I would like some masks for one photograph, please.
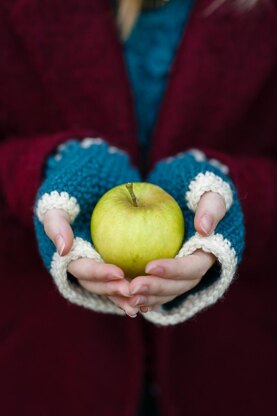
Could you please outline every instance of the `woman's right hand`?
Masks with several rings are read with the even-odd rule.
[[[81,258],[70,263],[68,269],[69,273],[77,279],[80,285],[90,292],[97,295],[106,296],[120,308],[123,309],[128,316],[133,317],[137,315],[139,309],[136,307],[131,307],[128,302],[131,296],[129,290],[129,281],[125,279],[123,270],[112,264],[100,263],[94,260],[86,258]],[[67,255],[71,249],[74,237],[67,212],[60,209],[51,209],[44,214],[43,220],[43,224],[46,235],[51,239],[61,256]]]

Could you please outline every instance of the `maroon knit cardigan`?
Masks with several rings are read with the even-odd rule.
[[[231,175],[238,189],[245,214],[247,247],[239,275],[222,301],[183,324],[167,328],[155,327],[140,317],[133,319],[95,313],[68,303],[58,293],[38,255],[32,227],[32,209],[36,192],[41,182],[44,162],[51,151],[60,143],[71,137],[100,136],[129,153],[135,163],[140,164],[133,101],[121,47],[107,0],[3,0],[0,4],[0,251],[1,258],[0,347],[0,411],[3,416],[97,415],[104,416],[135,416],[145,373],[156,383],[162,416],[220,416],[272,414],[276,397],[276,299],[277,287],[274,240],[276,236],[276,213],[274,195],[276,190],[277,86],[276,66],[277,48],[277,17],[275,0],[263,2],[251,12],[238,13],[230,6],[223,6],[213,13],[209,13],[210,0],[198,0],[170,71],[169,81],[152,140],[149,169],[159,159],[193,147],[200,149],[229,166]]]

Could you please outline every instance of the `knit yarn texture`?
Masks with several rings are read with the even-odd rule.
[[[180,153],[177,158],[169,158],[156,164],[153,170],[148,177],[148,181],[162,187],[174,197],[179,204],[184,214],[186,229],[185,241],[191,240],[196,234],[194,224],[195,207],[193,205],[193,201],[195,194],[201,195],[210,190],[220,193],[223,197],[222,188],[226,183],[230,188],[232,197],[232,201],[224,199],[227,207],[227,213],[217,226],[212,235],[222,237],[222,241],[218,240],[218,244],[227,241],[234,251],[237,265],[241,260],[245,242],[245,232],[243,215],[236,189],[230,178],[223,171],[225,167],[215,166],[207,160],[197,160],[193,152]],[[205,290],[217,280],[222,272],[220,263],[218,261],[208,272],[197,286],[176,299],[164,306],[166,309],[170,309],[180,304],[194,294]],[[220,178],[220,181],[216,184],[216,178]]]
[[[57,154],[49,158],[46,168],[46,176],[37,196],[35,211],[35,228],[40,252],[45,265],[48,269],[62,295],[72,302],[98,312],[122,314],[122,311],[106,298],[91,294],[70,279],[67,273],[67,268],[70,261],[85,257],[104,262],[93,247],[90,234],[90,220],[93,209],[100,197],[108,190],[123,183],[141,181],[138,170],[131,165],[127,154],[114,147],[109,146],[104,140],[97,138],[87,138],[82,141],[72,140],[59,147]],[[177,257],[185,256],[200,248],[215,255],[219,260],[195,288],[155,311],[144,314],[145,318],[159,325],[171,325],[184,321],[219,299],[228,288],[234,276],[237,265],[241,259],[244,246],[244,232],[243,217],[236,190],[229,177],[223,172],[227,169],[219,163],[212,163],[203,157],[199,160],[198,155],[193,152],[186,152],[159,162],[149,175],[147,181],[162,187],[178,201],[184,215],[186,231],[184,244]],[[218,192],[223,198],[228,211],[211,236],[203,237],[196,233],[194,227],[194,214],[201,196],[208,191]],[[74,234],[74,243],[70,253],[62,257],[57,253],[54,245],[45,234],[42,223],[44,213],[53,208],[63,209],[68,213]]]
[[[174,197],[179,204],[184,214],[186,227],[186,240],[195,235],[194,222],[194,210],[190,203],[192,196],[190,192],[195,180],[198,176],[200,182],[201,194],[207,191],[202,188],[204,180],[204,174],[207,178],[207,173],[211,173],[211,178],[214,175],[229,185],[232,193],[232,203],[227,206],[228,211],[216,228],[215,233],[219,233],[229,240],[237,255],[238,262],[240,262],[244,246],[244,229],[243,216],[236,189],[229,177],[225,174],[219,168],[212,165],[207,160],[197,161],[192,153],[188,152],[179,154],[177,158],[170,158],[164,161],[158,162],[148,177],[148,181],[162,187]],[[211,190],[211,184],[208,190]]]
[[[59,147],[58,153],[48,159],[45,174],[45,179],[39,190],[37,197],[37,204],[40,200],[40,207],[43,212],[46,205],[45,211],[50,208],[61,208],[66,210],[71,218],[72,228],[75,236],[87,241],[91,242],[90,231],[90,220],[93,209],[97,202],[105,192],[117,185],[131,181],[140,181],[138,170],[131,166],[127,154],[113,147],[107,145],[102,139],[97,138],[95,139],[86,139],[81,142],[74,139]],[[35,216],[35,228],[41,255],[46,267],[50,270],[53,256],[56,250],[54,244],[46,237],[41,221],[40,222],[42,213]]]

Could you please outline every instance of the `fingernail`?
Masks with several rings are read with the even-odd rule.
[[[209,235],[211,233],[213,225],[213,221],[211,217],[208,215],[203,215],[203,217],[201,219],[200,223],[202,230],[206,233],[204,234]]]
[[[55,240],[55,244],[59,253],[60,256],[62,256],[65,246],[65,243],[61,235],[60,234],[58,235],[57,236]]]
[[[147,303],[147,298],[144,296],[139,296],[136,302],[135,301],[135,306],[142,305],[146,303]]]
[[[150,265],[148,266],[147,264],[145,271],[147,274],[151,274],[159,276],[162,276],[164,273],[164,268],[160,266],[154,266],[156,265],[152,266]]]
[[[137,316],[137,314],[132,315],[128,314],[125,310],[126,315],[130,317],[131,318],[136,318]]]
[[[124,289],[120,291],[120,295],[124,296],[125,297],[129,297],[129,298],[133,296],[133,294],[128,291],[130,290]]]
[[[133,296],[134,295],[137,294],[140,290],[140,286],[136,286],[132,288],[130,292]]]
[[[140,310],[142,313],[146,313],[152,311],[152,307],[150,307],[142,306],[141,308],[140,306]]]
[[[123,279],[123,276],[118,274],[107,274],[107,280],[116,280]]]
[[[141,285],[136,285],[138,286],[134,286],[131,290],[130,292],[132,296],[133,295],[134,295],[138,293],[145,294],[149,293],[148,292],[148,286],[144,285],[140,286]]]

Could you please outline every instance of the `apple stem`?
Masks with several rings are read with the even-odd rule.
[[[133,183],[128,183],[126,184],[126,188],[127,188],[129,192],[134,206],[137,207],[138,207],[137,200],[137,199],[134,193],[133,188]]]

